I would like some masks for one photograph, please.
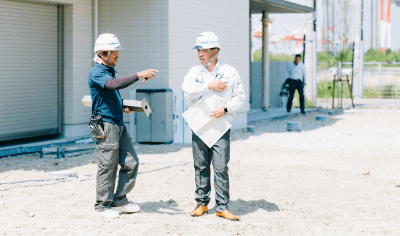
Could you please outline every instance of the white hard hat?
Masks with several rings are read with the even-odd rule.
[[[202,49],[219,48],[220,50],[220,42],[217,36],[212,32],[203,32],[198,35],[196,42],[193,48],[191,49]]]
[[[103,33],[105,34],[101,34],[97,39],[95,43],[94,52],[101,51],[112,51],[121,50],[122,48],[120,43],[116,36],[116,35],[108,33]]]

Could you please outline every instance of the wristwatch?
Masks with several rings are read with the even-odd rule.
[[[225,106],[224,108],[224,112],[227,113],[228,113],[228,110]]]

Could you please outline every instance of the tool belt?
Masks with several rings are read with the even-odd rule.
[[[101,117],[101,115],[95,114],[96,115],[91,115],[89,119],[89,127],[92,132],[94,137],[97,138],[101,139],[105,137],[104,132],[104,125],[103,121]]]

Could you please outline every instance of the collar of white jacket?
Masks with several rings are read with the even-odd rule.
[[[209,72],[206,66],[202,65],[201,64],[201,69],[202,71],[211,73],[215,71],[218,72],[220,68],[221,65],[222,67],[223,63],[220,63],[220,60],[218,60],[213,70],[214,71]]]

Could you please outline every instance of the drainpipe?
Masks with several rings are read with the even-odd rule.
[[[91,48],[94,48],[95,42],[98,36],[98,0],[92,0],[93,10],[93,20],[92,24],[93,32],[93,47]],[[93,60],[93,67],[96,64]]]
[[[93,45],[94,44],[98,36],[98,0],[93,0],[93,13],[94,17],[93,18],[93,25],[94,31],[93,33],[94,41]]]

